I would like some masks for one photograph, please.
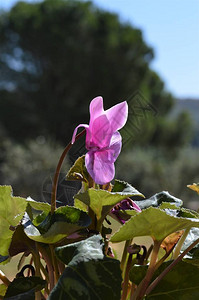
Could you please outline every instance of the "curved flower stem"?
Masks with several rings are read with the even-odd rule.
[[[155,268],[155,272],[167,258],[171,253],[173,250],[175,246],[175,245],[160,259],[156,264]]]
[[[177,244],[174,251],[173,256],[173,260],[177,259],[178,255],[179,257],[180,251],[185,240],[188,234],[189,234],[190,228],[186,228],[184,232]]]
[[[129,275],[130,267],[131,269],[132,259],[132,254],[129,254],[129,255],[126,266],[124,279],[123,286],[123,290],[121,300],[126,300],[128,292]]]
[[[40,256],[38,251],[38,247],[37,243],[35,243],[36,247],[36,251],[32,252],[33,259],[35,267],[35,275],[41,278],[42,278],[42,276],[40,270],[41,263],[40,258]],[[41,300],[41,293],[42,292],[39,291],[35,292],[35,300]]]
[[[159,276],[155,279],[147,289],[146,291],[146,295],[148,295],[155,287],[163,278],[179,261],[181,261],[184,256],[195,246],[199,243],[199,237],[195,242],[190,245],[181,255],[177,257],[177,259],[172,262]]]
[[[154,246],[152,252],[150,262],[146,275],[139,285],[137,289],[132,298],[132,300],[139,300],[143,299],[143,298],[145,294],[151,279],[155,271],[156,263],[160,246],[162,241],[156,241],[155,239],[154,244]]]
[[[36,251],[32,252],[34,264],[35,264],[35,275],[41,278],[42,278],[42,276],[40,270],[40,266],[41,262],[40,261],[39,252],[37,250],[37,242],[36,244]],[[35,292],[35,300],[41,300],[41,293],[42,292],[39,291]]]
[[[49,281],[49,276],[47,272],[42,263],[39,264],[41,264],[40,267],[42,272],[45,277],[45,279],[48,283]]]
[[[96,216],[93,210],[89,207],[88,210],[88,214],[90,217],[92,221],[90,225],[89,226],[90,231],[91,230],[95,230],[93,231],[97,230],[97,221]]]
[[[56,262],[58,263],[58,266],[59,274],[62,274],[64,272],[65,268],[65,264],[60,261]]]
[[[42,278],[41,271],[40,273],[40,269],[41,261],[40,263],[39,253],[35,251],[36,252],[32,252],[34,264],[35,266],[35,275],[41,278]]]
[[[40,266],[40,270],[43,274],[46,281],[49,282],[49,277],[48,273],[42,263],[40,259],[39,261]],[[30,273],[30,268],[29,271]]]
[[[57,167],[54,176],[52,188],[51,205],[51,214],[53,214],[56,208],[56,202],[57,188],[59,176],[62,165],[66,155],[72,146],[72,145],[71,141],[66,147],[63,152],[61,156],[57,165]],[[85,129],[77,135],[75,141],[81,137],[86,131]]]
[[[131,244],[132,243],[132,239],[130,240],[126,240],[124,247],[124,248],[123,252],[120,266],[122,271],[123,277],[124,275],[124,271],[126,262],[127,254],[128,254],[127,249]]]
[[[50,250],[51,254],[52,261],[54,270],[55,278],[55,284],[58,282],[59,278],[59,272],[57,260],[55,256],[54,250],[54,246],[53,245],[49,245]]]
[[[137,285],[134,283],[131,284],[130,298],[131,299],[132,298],[134,293],[135,293]]]
[[[145,259],[145,264],[147,264],[148,259],[153,249],[153,245],[152,243],[148,249]]]
[[[41,245],[37,245],[39,246],[39,250],[42,255],[42,256],[45,261],[47,268],[49,276],[49,280],[48,282],[50,287],[49,288],[50,292],[53,289],[54,285],[54,276],[53,267],[50,259],[48,253],[45,248],[40,246]]]

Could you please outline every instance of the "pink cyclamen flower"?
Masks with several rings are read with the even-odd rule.
[[[105,184],[109,182],[114,178],[115,172],[114,162],[115,162],[121,150],[122,142],[120,133],[117,131],[125,125],[127,119],[128,113],[128,106],[126,101],[118,104],[105,111],[103,107],[103,98],[99,96],[93,99],[90,104],[90,121],[89,125],[85,124],[81,124],[76,127],[74,131],[72,139],[72,143],[74,143],[76,134],[79,127],[84,127],[86,130],[86,147],[88,151],[85,157],[85,164],[87,169],[89,173],[93,179],[97,184]]]

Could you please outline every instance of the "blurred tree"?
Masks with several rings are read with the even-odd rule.
[[[184,147],[179,150],[177,156],[168,158],[163,154],[161,150],[156,147],[133,147],[135,148],[121,153],[121,158],[117,161],[116,174],[116,178],[124,180],[131,183],[148,198],[156,193],[164,190],[181,199],[187,207],[198,210],[198,197],[197,193],[191,192],[186,186],[191,182],[199,182],[199,167],[197,163],[199,160],[199,154],[198,149],[188,147]]]
[[[51,186],[57,161],[62,152],[62,147],[59,145],[49,141],[46,142],[44,136],[40,136],[34,141],[30,141],[24,145],[14,143],[11,141],[7,140],[3,142],[4,154],[3,161],[1,164],[1,172],[0,174],[1,184],[8,185],[12,185],[15,195],[19,195],[25,197],[30,196],[40,201],[43,200],[47,201],[49,200],[52,187]],[[60,177],[62,178],[68,168],[68,161],[66,161],[62,169],[64,173]]]
[[[174,102],[172,96],[165,92],[163,83],[155,72],[150,70],[149,65],[153,57],[153,51],[144,41],[140,30],[134,28],[129,24],[121,23],[117,15],[98,9],[89,2],[58,0],[48,0],[33,4],[22,2],[17,3],[8,13],[0,13],[0,45],[1,49],[0,56],[1,69],[0,82],[0,116],[2,129],[11,137],[19,141],[32,138],[41,135],[55,139],[64,144],[71,138],[72,131],[77,124],[88,121],[88,105],[91,99],[98,95],[103,95],[106,108],[127,98],[137,90],[141,90],[146,99],[158,112],[157,117],[151,116],[143,119],[141,123],[145,125],[145,134],[140,135],[134,143],[151,143],[165,145],[184,143],[184,131],[180,125],[175,127],[181,120],[188,133],[190,126],[188,119],[178,119],[171,127],[165,119]],[[161,127],[161,139],[156,137]],[[130,128],[131,135],[134,129]]]

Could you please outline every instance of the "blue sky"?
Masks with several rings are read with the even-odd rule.
[[[142,29],[144,38],[147,43],[154,48],[155,58],[151,67],[158,72],[166,84],[166,88],[174,94],[174,96],[182,98],[190,97],[199,99],[199,0],[94,0],[93,2],[100,7],[107,10],[118,13],[122,22],[129,22],[134,26]],[[17,0],[0,0],[0,8],[8,9]],[[27,2],[36,2],[38,1],[30,0]]]

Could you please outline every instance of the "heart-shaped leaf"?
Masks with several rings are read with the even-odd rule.
[[[162,192],[156,194],[151,197],[150,198],[145,200],[137,201],[136,202],[139,206],[141,209],[145,209],[149,207],[158,207],[163,203],[165,202],[168,203],[175,205],[176,207],[180,207],[183,205],[183,201],[182,200],[175,197],[171,195],[166,191],[162,191]]]
[[[161,241],[165,238],[170,234],[179,230],[194,227],[199,227],[199,219],[189,219],[178,217],[172,216],[167,212],[162,210],[158,208],[151,207],[144,210],[136,215],[131,217],[131,219],[124,224],[111,238],[111,242],[120,242],[125,240],[129,240],[135,237],[140,236],[151,236],[154,240]]]
[[[194,300],[199,299],[199,268],[190,264],[181,261],[167,274],[151,292],[146,298],[146,300],[168,300],[175,299],[186,300],[184,299]],[[162,266],[158,269],[158,273],[162,272],[163,270]]]
[[[74,164],[70,169],[67,174],[66,177],[67,180],[78,180],[86,182],[90,181],[89,180],[89,175],[87,170],[85,166],[85,155],[83,155],[76,160]]]
[[[12,194],[12,190],[11,186],[0,186],[0,208],[1,206],[0,213],[0,253],[3,257],[8,255],[8,249],[10,245],[13,232],[10,228],[14,228],[18,225],[24,214],[26,209],[27,204],[26,199],[19,197],[13,197]]]
[[[126,195],[131,194],[133,196],[139,196],[144,197],[144,195],[137,190],[128,183],[127,182],[116,179],[115,180],[114,185],[112,189],[112,192],[126,194],[128,194]]]
[[[36,241],[46,243],[55,243],[80,229],[90,226],[91,220],[88,214],[74,207],[67,206],[63,207],[59,207],[51,216],[51,214],[45,215],[47,214],[43,214],[37,217],[32,223],[29,219],[24,224],[24,231],[29,238]],[[39,225],[38,222],[39,217],[41,222]],[[37,226],[34,225],[33,223],[37,224]]]
[[[34,276],[32,277],[25,277],[15,278],[12,283],[8,286],[4,299],[8,299],[7,298],[14,300],[14,299],[23,300],[30,300],[35,299],[35,292],[40,290],[44,288],[46,284],[46,281],[41,279],[42,278]]]
[[[29,196],[26,200],[28,204],[29,202],[30,206],[36,210],[41,210],[39,211],[48,212],[46,213],[50,212],[51,208],[50,204],[49,204],[45,202],[39,202],[34,200],[30,197]]]
[[[86,191],[87,192],[75,194],[75,198],[81,201],[91,208],[94,212],[96,215],[98,221],[102,222],[112,208],[123,199],[133,196],[144,196],[132,187],[132,190],[128,190],[128,192],[123,190],[120,192],[111,192],[104,190],[98,190],[91,188]]]
[[[145,297],[146,300],[150,299],[151,300],[157,300],[162,299],[160,300],[181,299],[186,299],[195,300],[199,298],[199,269],[196,267],[182,261],[181,261],[165,276],[151,292],[150,294]],[[131,281],[137,285],[139,284],[146,274],[148,266],[142,266],[134,265],[131,269],[129,275]],[[173,261],[169,261],[163,263],[154,274],[151,282],[161,274],[169,265]]]
[[[95,260],[101,259],[101,261],[104,257],[102,250],[103,247],[102,238],[100,235],[95,235],[82,241],[59,247],[58,246],[55,250],[56,255],[63,263],[68,265],[70,261],[72,261],[75,255],[75,261],[84,261],[84,260],[86,256],[86,260],[96,259]]]
[[[16,255],[20,253],[32,250],[36,250],[35,242],[27,237],[28,236],[24,233],[24,229],[23,225],[18,225],[12,237],[12,240],[9,249],[9,254],[11,257]]]
[[[95,235],[85,240],[68,246],[60,247],[56,248],[56,254],[60,259],[66,263],[71,259],[63,274],[60,278],[57,284],[49,296],[49,300],[66,299],[80,299],[84,300],[91,299],[111,299],[116,300],[120,299],[121,287],[121,273],[119,261],[108,257],[104,257],[102,249],[103,247],[101,235]]]

